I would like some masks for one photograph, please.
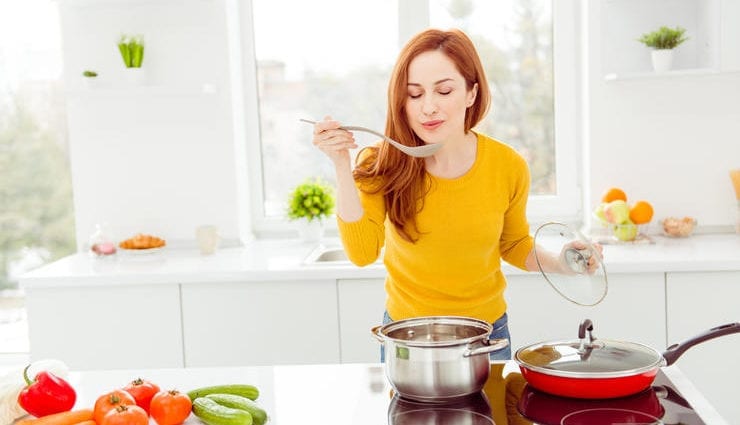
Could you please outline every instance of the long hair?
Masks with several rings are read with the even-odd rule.
[[[412,130],[406,116],[405,107],[407,99],[408,69],[412,60],[422,53],[430,51],[441,51],[455,64],[457,69],[466,81],[466,89],[471,90],[478,83],[478,89],[474,104],[466,109],[465,124],[465,133],[478,124],[488,111],[491,100],[489,88],[483,67],[472,41],[460,30],[443,31],[436,29],[428,29],[414,36],[402,49],[392,72],[388,88],[388,108],[385,131],[388,136],[407,146],[419,146],[425,144]],[[355,179],[373,183],[368,190],[374,193],[383,191],[389,220],[406,241],[416,242],[419,232],[416,217],[423,207],[423,198],[430,187],[425,187],[425,174],[424,159],[408,156],[384,142],[377,146],[366,148],[372,151],[359,156],[358,164],[353,173]]]

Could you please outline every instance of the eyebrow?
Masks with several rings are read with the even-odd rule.
[[[455,81],[451,78],[445,78],[435,82],[434,85],[437,85],[444,82],[451,81]],[[410,82],[406,84],[409,86],[421,86],[421,84],[417,83],[412,83]]]

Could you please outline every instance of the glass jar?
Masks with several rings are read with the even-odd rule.
[[[106,226],[103,224],[96,224],[96,231],[90,236],[88,245],[91,255],[100,256],[108,256],[116,253],[116,246],[112,239],[108,236]]]

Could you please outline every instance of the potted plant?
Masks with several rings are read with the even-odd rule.
[[[89,87],[94,87],[95,83],[94,85],[96,79],[98,75],[96,71],[90,70],[85,70],[81,73],[84,78],[85,84]]]
[[[290,195],[288,206],[287,215],[290,220],[301,220],[301,226],[299,230],[303,239],[307,241],[315,241],[320,240],[323,233],[323,224],[322,219],[328,217],[333,213],[335,202],[332,188],[328,184],[317,178],[309,178],[294,188]]]
[[[660,28],[651,32],[643,34],[638,40],[648,47],[652,48],[652,61],[655,72],[664,72],[671,69],[673,54],[673,49],[677,47],[688,39],[685,35],[686,30],[679,26],[672,28],[661,26]]]
[[[143,75],[142,66],[144,54],[144,45],[143,36],[139,35],[136,36],[122,35],[118,43],[118,48],[125,66],[128,72],[129,78],[138,83],[143,79]]]

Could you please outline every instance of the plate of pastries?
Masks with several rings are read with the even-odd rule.
[[[138,233],[132,237],[119,242],[118,246],[124,251],[134,253],[139,253],[159,251],[165,247],[166,241],[159,237],[150,234]]]

